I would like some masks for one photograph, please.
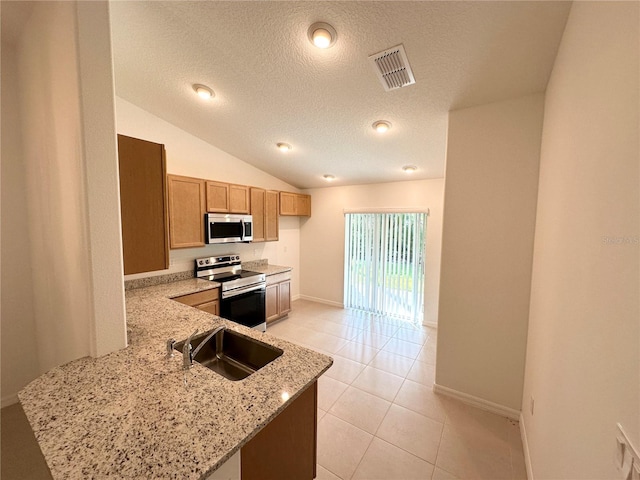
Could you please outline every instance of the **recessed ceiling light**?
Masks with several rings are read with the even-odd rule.
[[[407,166],[403,166],[402,169],[405,173],[410,174],[415,173],[413,172],[417,171],[417,167],[414,165],[405,165]]]
[[[384,133],[388,131],[391,127],[391,123],[387,121],[384,120],[380,120],[373,123],[372,126],[374,130],[379,133]]]
[[[331,181],[335,180],[335,176],[330,174],[326,174],[322,176],[327,182],[331,182]]]
[[[330,25],[323,22],[317,22],[310,26],[308,30],[308,37],[312,44],[319,48],[325,49],[334,45],[337,38],[337,31]]]
[[[193,87],[194,91],[202,98],[207,100],[215,96],[215,95],[212,89],[204,85],[198,84],[194,84]]]
[[[292,147],[291,145],[286,143],[281,142],[276,144],[277,147],[280,151],[285,153],[292,149]]]

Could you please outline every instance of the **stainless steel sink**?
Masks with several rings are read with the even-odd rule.
[[[207,341],[197,353],[193,360],[227,378],[234,381],[242,380],[282,355],[282,350],[228,329],[222,329]],[[206,332],[192,338],[191,344],[194,352],[210,333]],[[175,344],[173,348],[181,353],[186,340]]]

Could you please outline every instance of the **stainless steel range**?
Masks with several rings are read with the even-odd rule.
[[[197,278],[212,281],[219,282],[221,286],[220,316],[257,330],[266,331],[265,301],[266,291],[266,278],[265,274],[242,269],[240,257],[237,253],[217,256],[195,259],[195,273]]]

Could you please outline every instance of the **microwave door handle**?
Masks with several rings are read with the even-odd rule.
[[[240,220],[241,226],[241,231],[240,240],[243,241],[244,241],[245,233],[245,224],[244,220]]]

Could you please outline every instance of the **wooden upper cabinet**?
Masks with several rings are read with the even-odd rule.
[[[277,241],[279,237],[278,233],[278,200],[279,192],[275,191],[268,191],[264,189],[251,187],[250,191],[251,203],[251,214],[253,218],[253,242],[272,241]]]
[[[250,190],[250,194],[251,214],[253,218],[253,242],[262,242],[266,240],[265,209],[265,202],[266,190],[252,187]]]
[[[287,192],[280,192],[280,215],[287,216],[311,216],[311,198],[309,195]]]
[[[172,175],[168,175],[169,220],[170,236],[170,248],[183,248],[204,246],[204,215],[206,206],[205,201],[205,181],[201,179]]]
[[[277,241],[279,238],[279,191],[266,191],[265,196],[265,241]]]
[[[229,212],[229,184],[211,181],[206,181],[206,196],[207,212]]]
[[[250,187],[242,185],[229,184],[229,209],[230,213],[246,214],[250,214]]]
[[[296,199],[296,214],[300,216],[311,216],[311,199],[310,195],[297,194]]]
[[[250,214],[250,190],[249,186],[230,184],[212,181],[206,181],[207,212]]]
[[[164,145],[146,141],[118,134],[118,147],[123,257],[125,274],[130,274],[162,270],[169,267],[166,187],[166,165]]]

